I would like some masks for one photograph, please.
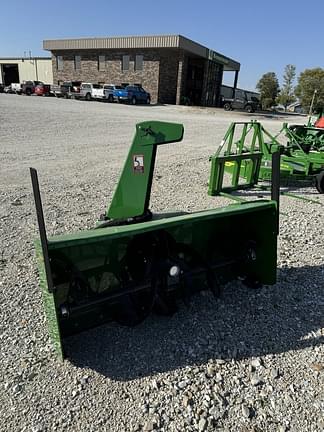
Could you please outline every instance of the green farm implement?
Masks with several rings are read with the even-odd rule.
[[[157,146],[182,141],[184,127],[180,124],[152,121],[136,124],[136,132],[111,204],[93,229],[66,235],[47,237],[36,169],[30,168],[40,237],[35,243],[42,291],[50,334],[61,359],[65,356],[66,337],[110,321],[115,321],[121,325],[132,326],[141,322],[151,313],[169,315],[175,312],[179,300],[186,302],[195,291],[210,289],[217,297],[221,285],[238,278],[250,287],[262,284],[274,284],[276,280],[276,262],[278,215],[275,193],[272,200],[251,201],[193,213],[178,212],[174,213],[152,214],[149,208]],[[256,157],[253,172],[256,177],[260,160]]]
[[[284,123],[284,128],[289,139],[289,143],[293,144],[297,142],[307,155],[310,151],[316,151],[324,153],[324,122],[320,119],[313,124],[305,125],[292,125],[288,126]],[[321,127],[317,126],[323,124]]]
[[[224,167],[225,172],[233,174],[233,186],[239,184],[239,179],[244,179],[247,188],[259,180],[270,180],[272,171],[272,154],[281,148],[280,173],[281,178],[300,180],[315,180],[315,185],[319,193],[324,193],[324,149],[322,145],[322,132],[315,131],[318,135],[314,138],[313,132],[317,128],[309,128],[306,139],[302,135],[298,126],[289,127],[285,123],[277,135],[273,136],[257,121],[235,122],[230,125],[220,146],[211,158],[211,168],[208,193],[215,196],[218,192],[217,179],[215,174],[219,172],[217,164],[221,155],[233,157],[236,161],[228,160]],[[251,155],[258,160],[259,170],[251,159]],[[282,146],[280,139],[284,139],[286,145]]]

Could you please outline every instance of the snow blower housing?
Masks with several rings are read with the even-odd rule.
[[[135,135],[111,204],[94,229],[67,235],[59,235],[47,238],[36,169],[31,168],[31,173],[40,237],[36,242],[36,249],[42,290],[49,329],[52,339],[61,358],[65,356],[63,346],[68,336],[113,320],[123,325],[136,325],[152,312],[169,315],[176,310],[177,300],[181,299],[185,302],[195,291],[209,289],[217,296],[221,285],[238,277],[248,284],[274,284],[276,279],[277,219],[277,206],[274,200],[240,203],[221,208],[191,213],[174,213],[152,214],[149,209],[150,196],[157,146],[183,140],[183,125],[153,121],[137,124]]]

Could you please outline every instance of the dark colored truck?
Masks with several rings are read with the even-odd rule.
[[[63,82],[63,83],[60,88],[60,96],[65,98],[67,99],[79,94],[80,93],[81,81],[66,81],[68,82]]]
[[[29,96],[35,92],[35,87],[41,84],[43,84],[43,82],[39,81],[24,81],[21,86],[21,93]]]
[[[260,101],[255,97],[249,95],[247,91],[236,89],[234,98],[222,98],[222,105],[225,110],[228,111],[236,109],[248,111],[246,112],[250,113],[254,112],[260,109]]]

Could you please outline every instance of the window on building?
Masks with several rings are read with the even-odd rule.
[[[135,70],[138,71],[144,70],[143,69],[143,55],[136,55],[135,60]]]
[[[81,68],[81,57],[80,55],[76,55],[74,58],[74,66],[75,70],[80,70]]]
[[[128,55],[124,55],[122,58],[122,70],[124,71],[128,71],[129,69],[129,64],[130,56]]]
[[[56,59],[57,66],[57,70],[62,71],[63,69],[63,56],[57,56]]]
[[[104,71],[105,69],[105,56],[103,55],[99,55],[98,58],[98,70],[100,71]]]

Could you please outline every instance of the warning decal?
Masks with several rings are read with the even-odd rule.
[[[142,155],[133,155],[133,167],[134,173],[139,173],[143,174],[144,172],[144,156]]]

